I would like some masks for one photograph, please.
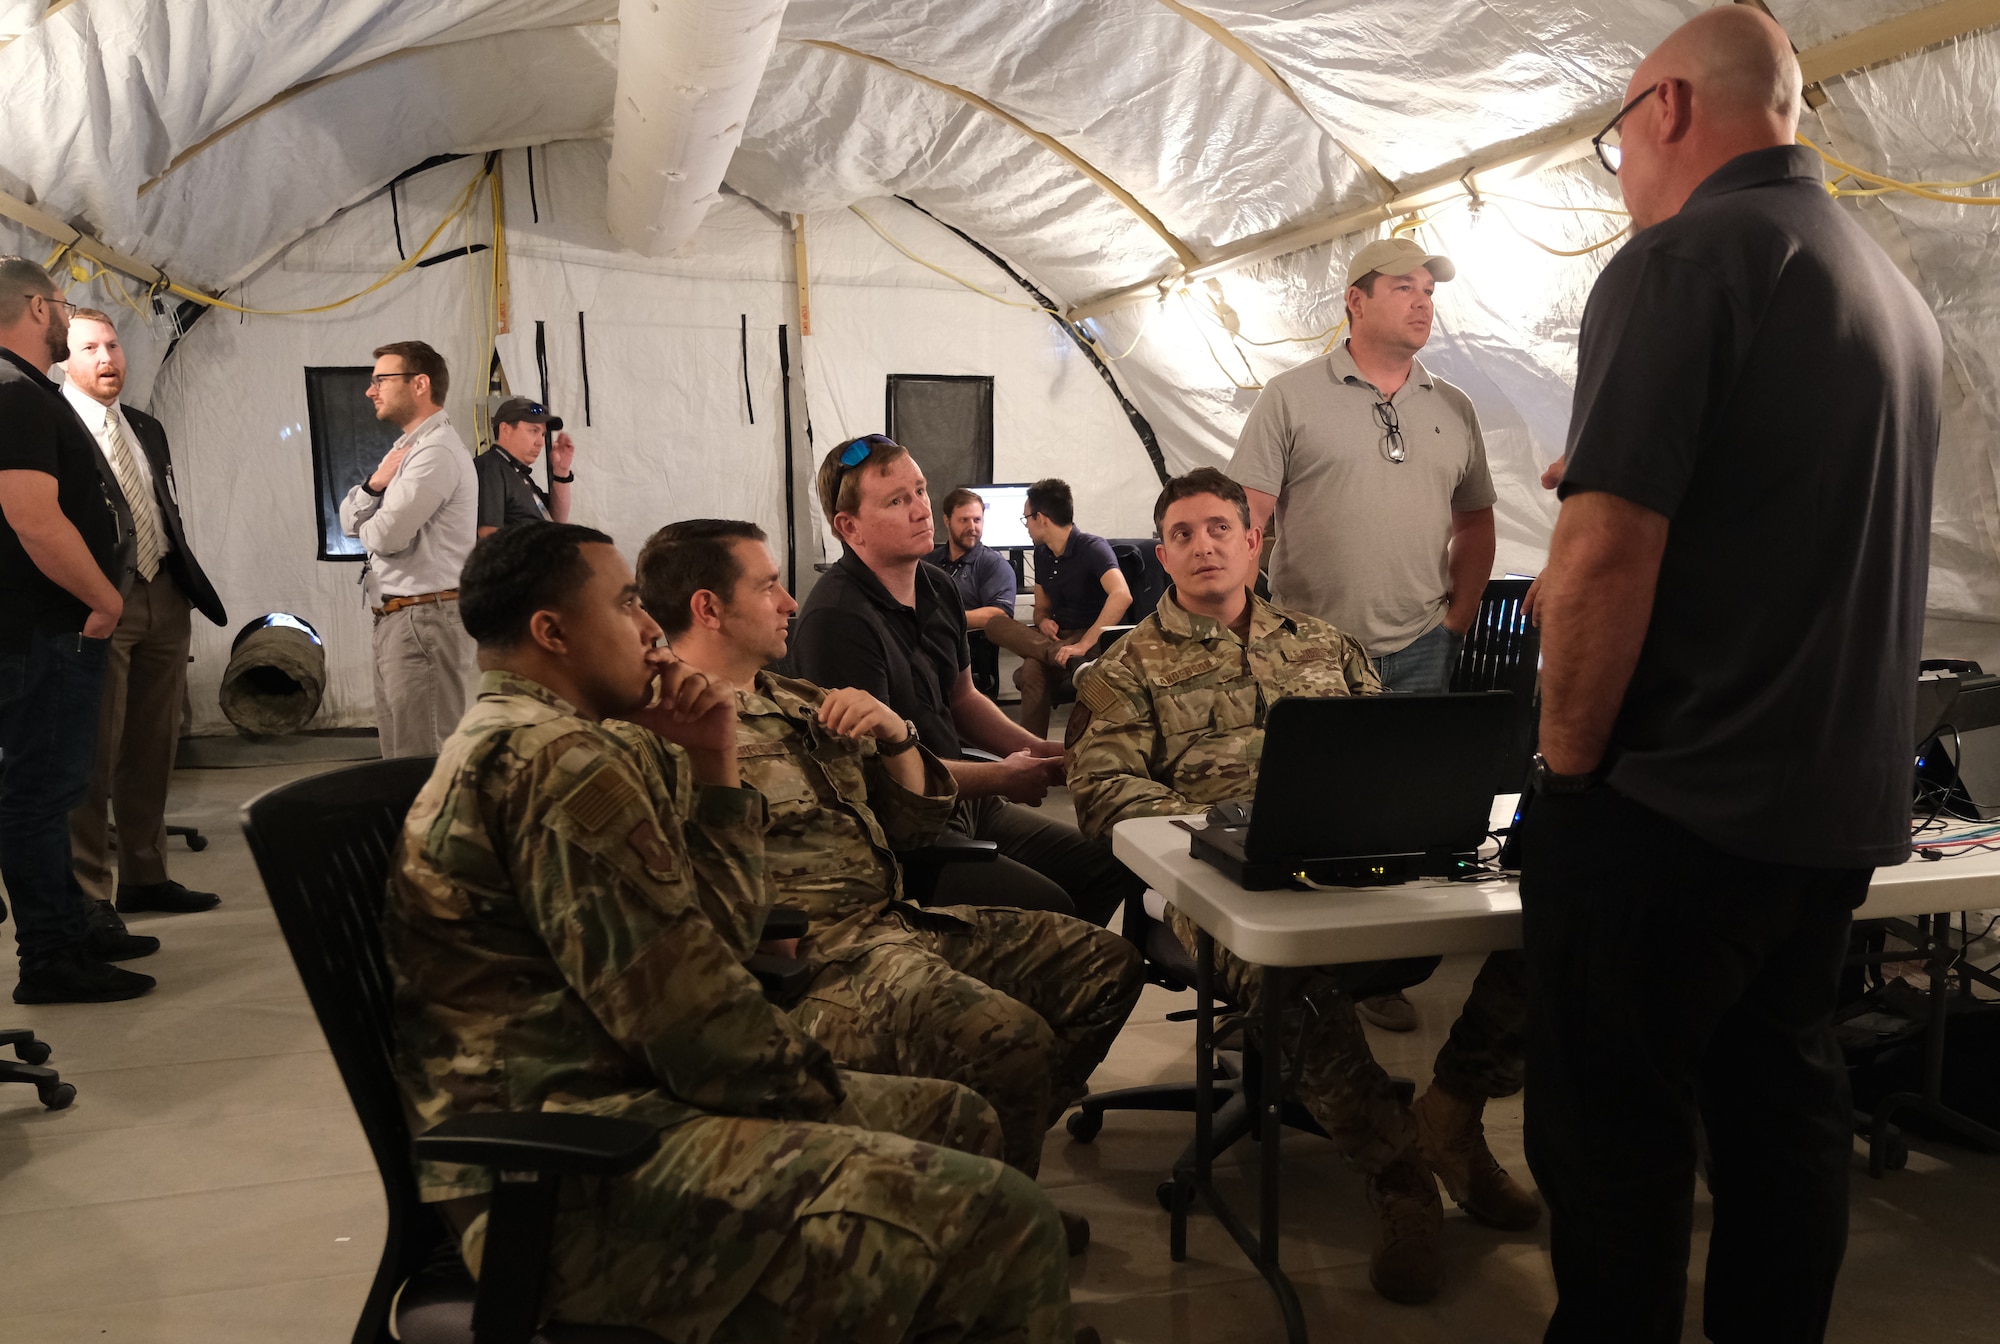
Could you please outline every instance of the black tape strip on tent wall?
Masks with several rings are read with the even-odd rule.
[[[779,324],[778,341],[781,376],[781,401],[784,417],[784,477],[785,485],[787,590],[796,593],[798,588],[797,504],[796,495],[794,430],[791,393],[792,375],[787,324]],[[805,430],[809,452],[811,431],[808,423]]]
[[[754,426],[755,422],[751,391],[750,374],[748,366],[747,335],[747,313],[740,315],[740,351],[743,387],[745,395],[746,408],[749,424]]]
[[[577,314],[579,345],[579,355],[584,422],[587,428],[592,422],[590,379],[588,367],[587,342],[585,327],[585,313],[580,310]]]
[[[527,146],[526,151],[527,178],[531,207],[531,221],[538,223],[539,219],[534,161],[533,146]]]
[[[1163,486],[1171,477],[1155,433],[1142,412],[1131,402],[1117,382],[1112,371],[1096,350],[1081,338],[1069,323],[1057,322],[1090,362],[1113,394],[1140,441]],[[931,218],[984,256],[1018,285],[1033,295],[1043,308],[1054,312],[1058,307],[1047,295],[998,254],[961,230],[940,219],[907,197],[896,198]]]
[[[535,323],[535,350],[540,392],[539,403],[546,412],[549,402],[549,372],[545,320],[537,319]],[[552,491],[553,482],[548,479],[553,473],[549,454],[545,451],[541,459],[545,475],[544,493]],[[494,435],[497,442],[497,428]]]

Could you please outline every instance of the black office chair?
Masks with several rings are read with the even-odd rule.
[[[1539,631],[1522,608],[1532,580],[1504,578],[1489,581],[1448,684],[1451,692],[1512,691],[1513,697],[1508,743],[1496,782],[1496,792],[1515,792],[1521,787],[1533,748],[1533,736],[1538,710],[1537,690],[1540,662]]]
[[[587,1115],[498,1112],[454,1117],[412,1141],[392,1063],[396,1046],[392,1009],[393,982],[383,954],[380,927],[389,863],[406,813],[435,764],[429,757],[368,762],[272,789],[243,806],[243,827],[284,934],[373,1153],[388,1201],[388,1227],[381,1261],[352,1339],[358,1344],[660,1344],[657,1336],[627,1327],[552,1324],[535,1333],[558,1184],[563,1175],[615,1175],[634,1169],[655,1150],[659,1138],[651,1126]],[[494,1188],[482,1276],[476,1286],[459,1257],[457,1237],[418,1193],[412,1155],[421,1159],[482,1165],[507,1174]]]
[[[30,1084],[36,1088],[39,1099],[47,1110],[65,1109],[76,1097],[75,1085],[62,1082],[57,1071],[44,1066],[52,1053],[49,1044],[37,1040],[33,1032],[26,1029],[0,1029],[0,1047],[12,1046],[19,1062],[0,1060],[0,1084],[14,1082]]]
[[[1212,1077],[1212,1153],[1218,1155],[1243,1138],[1256,1136],[1263,1056],[1252,1038],[1246,1037],[1236,1049],[1217,1049]],[[1075,1141],[1091,1143],[1102,1129],[1104,1112],[1114,1110],[1196,1113],[1196,1083],[1189,1081],[1142,1085],[1084,1097],[1066,1121],[1066,1130]],[[1166,924],[1146,910],[1141,899],[1127,901],[1123,934],[1143,951],[1147,982],[1178,992],[1190,990],[1196,982],[1197,964]],[[1390,993],[1421,983],[1436,966],[1434,957],[1378,963],[1368,978],[1358,980],[1346,990],[1352,999]],[[1299,1101],[1286,1097],[1280,1118],[1285,1127],[1327,1138],[1324,1130]],[[1218,987],[1218,1012],[1217,1039],[1228,1040],[1241,1025],[1238,1008]],[[1169,1213],[1182,1188],[1170,1176],[1156,1188],[1156,1198]],[[1415,1081],[1391,1075],[1392,1088],[1406,1106],[1414,1100]],[[1191,1170],[1196,1159],[1192,1140],[1172,1170]],[[1169,1021],[1193,1020],[1194,1008],[1168,1013]]]

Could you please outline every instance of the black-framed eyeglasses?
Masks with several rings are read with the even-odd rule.
[[[1609,173],[1615,176],[1619,170],[1622,152],[1618,139],[1609,139],[1616,134],[1620,122],[1643,101],[1657,91],[1659,86],[1655,84],[1627,103],[1603,130],[1593,137],[1591,143],[1599,161]]]
[[[72,318],[80,310],[80,306],[57,296],[34,292],[23,295],[27,298],[34,299],[38,298],[51,305],[65,309]]]
[[[1386,457],[1393,463],[1400,464],[1406,460],[1407,451],[1400,427],[1399,414],[1391,402],[1385,400],[1375,404],[1374,409],[1377,418],[1386,431],[1387,439]]]
[[[373,374],[369,380],[369,387],[378,389],[385,381],[396,378],[412,378],[419,375],[412,372],[391,373]]]

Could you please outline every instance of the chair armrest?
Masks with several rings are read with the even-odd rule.
[[[813,979],[813,968],[807,963],[796,959],[763,953],[753,953],[744,963],[745,968],[757,979],[764,990],[766,998],[780,1005],[788,1004],[802,995]]]
[[[954,863],[991,861],[999,856],[997,842],[972,838],[943,832],[930,844],[899,852],[897,857],[907,866],[940,866]]]
[[[805,912],[791,908],[779,906],[770,910],[762,927],[761,940],[770,941],[804,937],[809,930],[809,917]]]
[[[464,1114],[451,1117],[413,1140],[412,1149],[418,1159],[554,1175],[618,1175],[636,1168],[657,1150],[659,1130],[653,1125],[605,1116],[556,1112],[497,1111]]]

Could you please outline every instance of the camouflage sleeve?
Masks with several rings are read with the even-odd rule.
[[[928,748],[920,744],[916,748],[924,769],[924,793],[912,793],[895,780],[872,749],[865,758],[864,773],[869,808],[873,811],[891,849],[901,851],[928,845],[942,832],[957,800],[957,788],[950,773]]]
[[[1338,632],[1341,646],[1339,651],[1350,693],[1356,695],[1376,695],[1382,693],[1382,684],[1372,661],[1358,640],[1344,632]]]
[[[762,901],[762,834],[768,820],[762,796],[749,789],[696,788],[684,818],[649,796],[652,781],[614,756],[601,754],[568,772],[557,762],[533,812],[513,837],[524,908],[570,984],[612,1036],[639,1058],[674,1096],[714,1113],[820,1120],[844,1095],[831,1058],[770,1002],[742,964],[738,948],[708,916],[717,881],[735,887],[721,902],[733,906],[753,892]]]
[[[683,846],[695,876],[694,897],[718,934],[736,951],[740,961],[755,952],[773,900],[762,876],[764,821],[750,831],[732,824],[736,807],[731,795],[748,795],[761,807],[763,798],[752,789],[719,789],[693,782],[691,761],[686,753],[646,729],[629,723],[607,721],[605,725],[635,754],[652,799],[662,815],[678,818]]]
[[[1076,678],[1077,702],[1090,713],[1090,720],[1067,754],[1066,772],[1080,831],[1093,839],[1107,834],[1115,823],[1135,817],[1200,813],[1207,809],[1154,779],[1152,771],[1160,739],[1148,689],[1139,676],[1115,657],[1102,658]]]

